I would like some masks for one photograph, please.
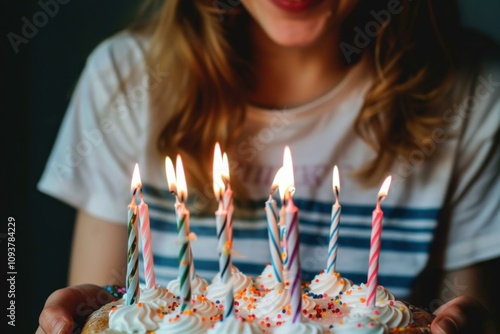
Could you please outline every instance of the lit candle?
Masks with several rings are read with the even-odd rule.
[[[375,306],[376,298],[376,291],[378,284],[379,254],[380,256],[383,213],[381,209],[381,202],[386,198],[391,182],[391,175],[385,179],[385,180],[378,194],[378,198],[375,210],[373,211],[372,220],[372,226],[369,261],[368,276],[367,285],[366,306],[373,307]]]
[[[154,266],[151,241],[150,222],[148,209],[148,205],[145,203],[142,188],[142,184],[140,176],[139,169],[137,169],[138,181],[138,186],[140,189],[140,203],[138,207],[139,215],[139,220],[141,240],[145,274],[146,286],[147,288],[151,289],[155,287],[155,279]]]
[[[180,293],[180,311],[182,312],[187,309],[190,309],[191,295],[191,285],[190,281],[191,273],[191,252],[189,238],[189,212],[185,206],[185,202],[187,198],[187,186],[181,158],[178,154],[176,162],[176,174],[173,168],[172,163],[166,159],[166,165],[167,177],[169,185],[169,189],[176,194],[176,199],[175,208],[177,221],[178,237],[181,244],[179,255],[179,271]]]
[[[283,202],[285,205],[286,229],[286,245],[288,256],[288,269],[290,276],[290,287],[289,289],[291,297],[291,311],[292,323],[296,323],[301,321],[302,302],[301,277],[300,254],[299,223],[298,220],[298,209],[294,204],[292,196],[295,190],[294,185],[293,167],[290,149],[286,146],[284,154],[283,173],[283,182],[281,182],[279,187]]]
[[[138,165],[136,163],[134,170],[131,185],[132,198],[130,203],[128,206],[128,245],[127,260],[126,299],[126,305],[130,305],[137,302],[140,296],[139,283],[138,260],[138,243],[137,239],[138,233],[138,215],[137,217],[138,209],[136,199],[137,191],[140,186],[139,173]]]
[[[282,258],[281,254],[282,252],[280,244],[280,233],[278,225],[278,210],[276,202],[273,198],[273,195],[278,186],[278,181],[280,177],[281,168],[277,173],[273,182],[268,201],[267,200],[265,204],[265,208],[268,226],[268,234],[271,257],[271,262],[276,280],[278,284],[282,284],[283,280],[283,265]]]
[[[218,201],[218,208],[215,213],[216,221],[216,226],[218,242],[219,270],[221,281],[226,287],[226,291],[224,307],[224,319],[234,314],[234,297],[233,288],[231,280],[232,276],[231,271],[232,262],[231,257],[231,240],[229,237],[229,227],[227,206],[230,202],[227,202],[228,198],[224,196],[226,193],[228,183],[224,179],[228,170],[225,169],[222,155],[220,150],[220,146],[216,144],[214,153],[213,172],[213,187],[215,196]]]
[[[232,245],[233,237],[233,216],[234,208],[233,197],[233,193],[230,186],[230,179],[228,158],[225,152],[222,157],[222,179],[225,185],[225,189],[223,195],[223,199],[224,207],[227,213],[228,235],[228,239]]]
[[[333,191],[335,195],[335,202],[332,207],[331,224],[329,242],[327,268],[326,272],[329,274],[334,274],[336,267],[336,262],[338,246],[339,227],[339,223],[341,214],[341,206],[339,202],[339,196],[340,186],[339,175],[337,166],[334,166],[333,173]]]
[[[279,220],[278,222],[280,237],[281,257],[283,265],[283,270],[287,270],[288,260],[288,256],[286,244],[286,233],[287,229],[286,224],[286,219],[285,206],[283,202],[283,197],[281,194],[281,208],[279,214]],[[278,184],[282,184],[283,180],[282,181],[283,175],[283,168],[280,168],[276,176],[275,175],[275,180],[278,180]],[[280,189],[280,193],[284,190]]]

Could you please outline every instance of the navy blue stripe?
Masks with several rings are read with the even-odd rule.
[[[379,275],[379,285],[403,288],[408,288],[413,282],[414,278],[408,276],[386,275]],[[247,275],[256,277],[261,274],[264,268],[263,264],[246,263],[242,262],[234,261],[235,266],[240,270]],[[194,259],[197,270],[210,271],[216,273],[218,270],[218,260],[206,260]],[[178,259],[175,257],[167,257],[156,255],[154,255],[154,260],[155,266],[159,266],[175,268],[178,267]],[[356,284],[365,283],[367,278],[366,274],[362,274],[349,272],[342,272],[342,276],[350,279]],[[311,280],[319,273],[316,271],[302,270],[302,277],[306,280]],[[213,277],[203,277],[210,282]]]
[[[430,241],[418,242],[420,241],[406,241],[386,239],[382,235],[382,250],[389,251],[407,252],[414,253],[427,253]],[[369,237],[357,237],[351,236],[347,237],[340,234],[339,239],[339,247],[349,247],[369,249]],[[247,230],[233,229],[233,235],[235,239],[253,239],[268,240],[267,230],[264,227],[263,229]],[[328,245],[328,235],[321,235],[301,232],[300,237],[301,244],[315,246]],[[176,223],[166,222],[150,217],[151,229],[164,232],[176,233]],[[198,236],[212,237],[216,239],[216,231],[215,226],[211,227],[205,226],[191,226],[191,232],[193,232]]]
[[[409,227],[402,224],[397,225],[393,224],[384,224],[384,231],[399,231],[421,233],[434,233],[434,227]],[[299,216],[299,220],[301,224],[306,225],[322,227],[329,227],[330,219],[326,217],[322,217],[322,220],[313,220]],[[362,230],[371,230],[371,226],[367,224],[352,222],[341,222],[341,228],[353,229]],[[175,214],[174,210],[162,206],[158,206],[153,204],[149,204],[150,211],[157,211],[162,213]],[[263,221],[266,219],[265,215],[255,215],[257,216],[246,217],[242,220],[253,221]],[[204,218],[211,218],[214,216],[204,216]]]
[[[385,217],[391,219],[409,219],[436,220],[440,212],[440,208],[434,208],[420,209],[412,208],[392,207],[384,205],[384,213]],[[298,206],[299,210],[303,210],[309,212],[324,214],[331,214],[332,203],[328,202],[324,202],[302,199],[295,199],[294,202]],[[364,216],[371,217],[374,206],[347,204],[342,203],[342,216]],[[147,185],[143,185],[143,189],[146,194],[163,199],[171,199],[173,203],[173,195],[169,193],[167,189],[160,189]],[[259,210],[263,211],[267,198],[248,201],[243,204],[235,198],[235,205],[243,207],[247,209],[258,211]],[[172,208],[167,208],[155,206],[155,209],[166,212],[175,212],[172,204]],[[259,217],[253,217],[253,219],[263,219]]]
[[[384,231],[395,231],[411,233],[433,233],[435,229],[434,227],[429,227],[425,226],[421,227],[410,226],[405,226],[403,222],[398,221],[398,225],[392,223],[388,223],[384,222],[384,226],[383,227]],[[358,222],[351,222],[353,221],[346,222],[341,219],[340,224],[340,232],[344,229],[364,230],[371,231],[371,224],[369,224]],[[302,225],[316,226],[330,229],[330,218],[324,217],[320,220],[313,220],[299,216],[299,220]]]

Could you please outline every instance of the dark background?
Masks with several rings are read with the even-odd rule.
[[[141,0],[62,0],[57,14],[49,18],[46,25],[39,28],[38,33],[25,44],[19,45],[19,52],[15,53],[7,38],[9,31],[21,35],[24,17],[32,22],[33,15],[42,9],[37,1],[3,1],[0,10],[1,43],[0,54],[0,77],[2,85],[0,96],[2,147],[0,162],[1,174],[0,208],[3,213],[0,234],[0,247],[5,255],[5,237],[7,218],[13,216],[16,220],[16,331],[3,330],[6,321],[2,312],[0,329],[1,333],[34,333],[37,326],[37,318],[45,300],[52,291],[65,286],[74,216],[74,209],[37,191],[36,184],[43,170],[74,87],[88,55],[100,41],[121,29],[133,18]],[[463,19],[465,24],[481,31],[500,42],[500,0],[479,1],[461,0]],[[6,290],[2,288],[0,300],[5,301]],[[6,278],[2,276],[0,280],[2,287]],[[2,256],[2,267],[7,261]],[[57,0],[40,0],[45,3]],[[5,310],[3,303],[0,309]]]

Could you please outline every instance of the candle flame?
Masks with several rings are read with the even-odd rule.
[[[224,172],[223,159],[219,143],[216,143],[214,152],[213,171],[213,185],[214,193],[216,198],[220,198],[225,190],[225,185],[223,181],[222,176]]]
[[[133,175],[131,183],[131,192],[133,192],[140,188],[141,188],[142,184],[140,176],[139,167],[137,163],[136,163],[134,168]]]
[[[279,188],[281,199],[283,200],[287,198],[287,196],[292,196],[295,191],[294,182],[293,166],[291,152],[288,146],[286,146],[284,152],[283,167],[280,169],[282,170],[281,175],[278,180],[279,184]]]
[[[177,191],[177,187],[175,170],[172,162],[168,155],[165,159],[165,164],[166,176],[169,188],[170,193],[176,193]]]
[[[333,169],[333,189],[334,193],[336,193],[340,190],[340,186],[339,173],[337,165],[335,165]]]
[[[177,187],[179,199],[182,202],[186,200],[188,195],[187,185],[183,166],[182,161],[180,155],[177,155],[176,164],[176,175]]]
[[[222,157],[222,176],[228,183],[229,181],[230,174],[229,172],[229,168],[228,157],[226,153],[224,153]]]
[[[282,169],[284,168],[280,167],[275,176],[272,182],[271,191],[271,195],[272,195],[282,182],[281,181],[283,173]],[[280,192],[281,194],[281,189]]]
[[[387,196],[390,185],[391,184],[392,176],[388,176],[383,183],[380,189],[378,196],[380,198],[384,198]]]

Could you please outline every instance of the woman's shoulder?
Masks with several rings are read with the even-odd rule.
[[[111,36],[110,36],[99,43],[90,54],[87,59],[87,66],[99,71],[107,71],[111,70],[128,72],[137,65],[145,65],[146,55],[149,45],[150,39],[148,35],[128,30],[123,30]]]
[[[500,44],[484,35],[474,32],[468,32],[458,50],[460,52],[457,63],[457,71],[453,86],[452,96],[444,113],[445,120],[464,119],[466,126],[464,130],[465,142],[493,138],[499,127],[498,117],[500,106]]]

